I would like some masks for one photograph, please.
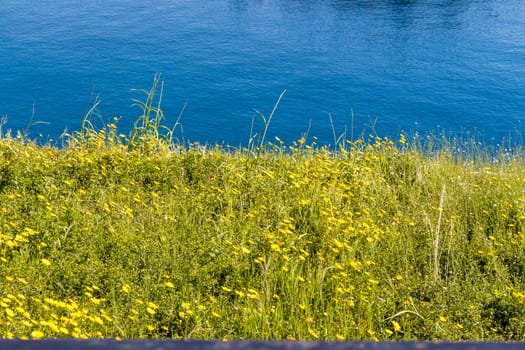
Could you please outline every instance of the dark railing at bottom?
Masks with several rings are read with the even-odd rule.
[[[456,350],[525,350],[525,342],[346,342],[294,341],[243,341],[239,340],[229,341],[173,340],[100,340],[50,339],[25,341],[21,340],[0,340],[0,350],[132,350],[239,350],[243,349],[250,350],[353,350],[437,350],[445,349]]]

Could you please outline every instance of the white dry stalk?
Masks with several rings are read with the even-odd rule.
[[[443,211],[443,206],[445,195],[445,185],[441,192],[440,200],[439,205],[439,209],[438,207],[439,213],[438,220],[436,229],[434,233],[433,249],[434,265],[434,283],[436,283],[438,279],[439,275],[439,250],[440,230]]]
[[[443,207],[445,195],[445,186],[443,186],[440,197],[439,207],[438,208],[439,214],[436,227],[434,227],[430,221],[429,216],[425,215],[426,222],[432,234],[433,262],[433,272],[434,284],[438,282],[440,269],[439,268],[439,252],[440,236],[441,224],[443,212]]]

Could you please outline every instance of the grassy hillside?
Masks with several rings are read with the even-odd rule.
[[[306,144],[302,139],[290,147],[280,144],[234,150],[174,144],[169,131],[159,134],[158,114],[144,114],[129,137],[118,136],[114,124],[96,132],[86,120],[81,131],[69,136],[63,147],[38,146],[20,137],[1,136],[0,152],[0,334],[6,337],[113,337],[118,338],[149,337],[235,339],[368,339],[525,340],[525,164],[523,154],[483,156],[483,150],[456,153],[451,145],[428,153],[422,146],[409,145],[403,136],[394,142],[376,137],[343,144],[336,150]],[[156,111],[146,103],[144,110]]]

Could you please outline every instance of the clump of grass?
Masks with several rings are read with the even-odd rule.
[[[253,148],[231,150],[174,142],[173,129],[162,128],[160,104],[153,103],[158,80],[140,105],[142,113],[129,136],[121,135],[113,123],[97,131],[86,117],[79,132],[69,135],[63,148],[41,145],[4,134],[0,144],[0,334],[9,338],[73,337],[250,339],[413,340],[525,340],[525,164],[522,152],[500,156],[495,163],[492,153],[459,156],[455,147],[424,148],[401,135],[399,140],[374,137],[343,141],[335,149],[308,144],[304,138],[290,145],[269,145],[262,136],[255,158]]]

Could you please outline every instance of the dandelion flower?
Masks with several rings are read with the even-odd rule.
[[[5,312],[8,317],[13,317],[15,316],[15,312],[9,308],[7,308],[6,307]]]
[[[395,321],[391,321],[392,324],[395,332],[399,332],[401,331],[401,327],[399,323]]]
[[[126,293],[126,294],[130,292],[131,288],[132,287],[128,284],[124,284],[121,289],[122,292]]]
[[[35,330],[31,333],[31,337],[34,339],[40,339],[44,337],[44,333],[42,331],[38,330]]]
[[[165,281],[164,286],[168,288],[173,288],[175,287],[173,283],[171,282],[166,282]]]

